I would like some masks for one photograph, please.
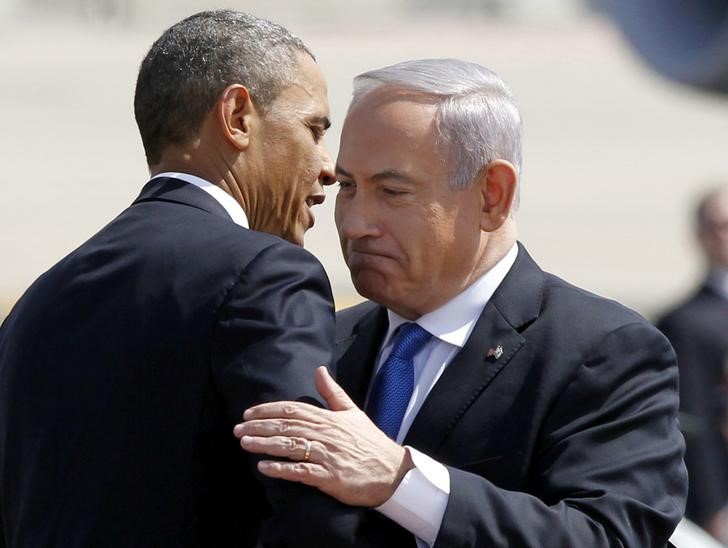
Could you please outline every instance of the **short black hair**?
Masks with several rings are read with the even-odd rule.
[[[281,26],[245,13],[228,10],[201,11],[168,28],[151,47],[141,64],[137,81],[134,102],[135,115],[149,166],[158,163],[166,145],[185,143],[195,136],[205,116],[226,87],[237,82],[247,87],[255,104],[264,110],[284,88],[292,83],[298,68],[298,55],[302,52],[314,58],[311,52],[300,39]]]

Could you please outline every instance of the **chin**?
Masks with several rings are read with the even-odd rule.
[[[387,306],[390,301],[392,296],[391,285],[383,276],[365,270],[356,274],[352,274],[352,281],[355,288],[360,295],[368,299]]]
[[[295,244],[296,245],[303,247],[304,246],[305,234],[306,230],[302,228],[296,232],[291,240],[291,242]]]
[[[424,313],[419,310],[417,302],[412,302],[413,294],[401,285],[398,286],[392,283],[391,279],[365,271],[351,276],[353,284],[358,293],[363,297],[397,313],[401,316],[409,320],[415,320]]]

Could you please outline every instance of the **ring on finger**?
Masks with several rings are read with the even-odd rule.
[[[305,448],[304,455],[302,460],[306,463],[309,459],[310,454],[311,446],[312,445],[310,440],[305,440]]]

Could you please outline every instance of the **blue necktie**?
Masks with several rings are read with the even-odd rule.
[[[399,329],[396,341],[390,354],[376,376],[370,395],[367,412],[377,426],[391,438],[396,439],[404,415],[414,388],[414,374],[413,357],[431,337],[430,333],[415,323],[404,323]]]

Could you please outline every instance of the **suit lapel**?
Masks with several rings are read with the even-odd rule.
[[[435,453],[459,419],[465,414],[471,405],[487,388],[500,371],[507,366],[517,367],[517,354],[525,343],[521,331],[537,317],[540,309],[544,275],[519,243],[519,254],[512,268],[483,311],[465,345],[445,370],[429,394],[403,442],[426,452]]]
[[[429,394],[411,426],[404,443],[426,452],[435,452],[454,425],[467,410],[470,405],[491,382],[500,371],[508,364],[524,343],[524,339],[513,329],[494,306],[487,305],[480,317],[471,335],[465,345],[448,366]],[[502,353],[498,359],[494,355],[488,356],[490,350],[497,353],[499,345],[502,349]]]
[[[363,409],[366,396],[380,346],[386,331],[388,323],[386,309],[378,306],[367,313],[354,325],[352,330],[345,333],[341,338],[336,340],[336,361],[345,364],[342,368],[337,368],[337,380],[358,406]]]

